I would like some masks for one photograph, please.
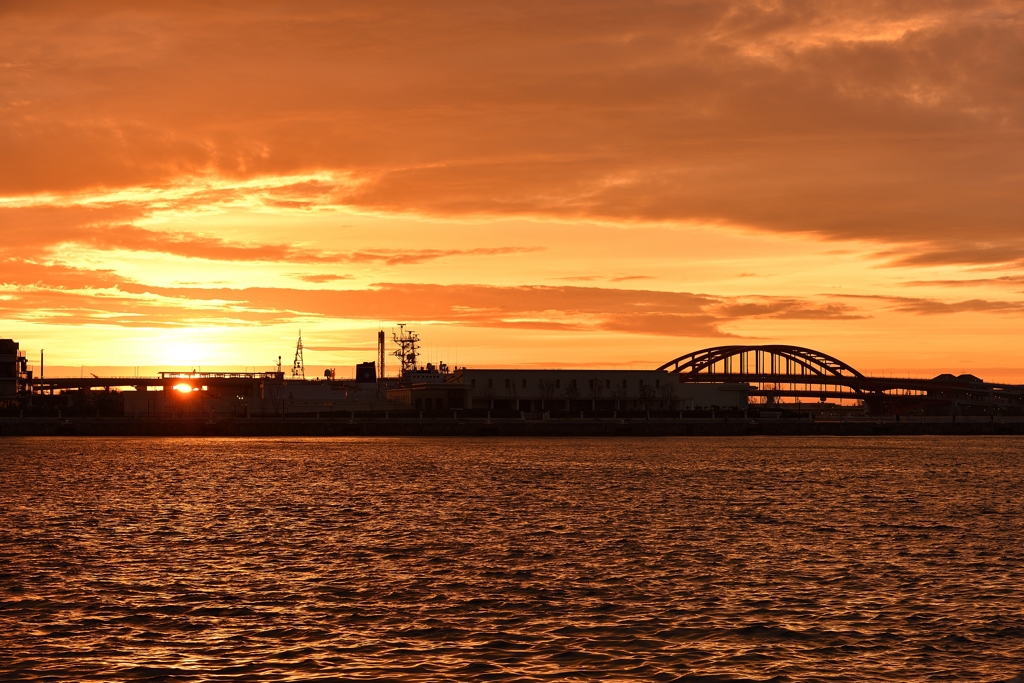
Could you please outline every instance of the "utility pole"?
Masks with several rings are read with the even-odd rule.
[[[386,390],[385,358],[386,354],[385,349],[385,333],[383,329],[379,329],[378,334],[378,348],[377,371],[377,392],[379,397],[383,395]]]

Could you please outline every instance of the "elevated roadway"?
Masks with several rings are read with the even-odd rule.
[[[130,387],[140,390],[156,387],[167,389],[184,384],[194,388],[204,386],[221,388],[250,386],[261,383],[282,383],[284,374],[279,372],[245,373],[161,372],[158,376],[142,377],[69,377],[33,378],[31,384],[33,391],[38,392],[121,388]]]

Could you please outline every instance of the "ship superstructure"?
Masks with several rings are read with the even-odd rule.
[[[399,327],[399,333],[392,332],[392,339],[398,348],[391,354],[400,360],[400,380],[401,384],[441,383],[445,382],[449,371],[448,366],[443,362],[436,365],[429,363],[420,367],[418,363],[420,337],[412,330],[406,330],[403,322]]]

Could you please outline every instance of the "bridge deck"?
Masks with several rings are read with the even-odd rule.
[[[198,386],[247,386],[264,381],[264,378],[243,375],[225,376],[191,376],[183,373],[175,376],[169,375],[165,377],[95,377],[83,378],[63,377],[32,379],[32,388],[37,391],[78,389],[167,386],[185,382]]]

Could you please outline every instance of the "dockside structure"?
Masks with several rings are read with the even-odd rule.
[[[543,370],[458,368],[448,375],[445,383],[415,383],[387,391],[389,399],[418,410],[461,409],[517,410],[529,412],[552,410],[691,410],[697,408],[746,408],[750,385],[741,383],[701,384],[682,383],[679,376],[656,370]]]
[[[24,352],[20,350],[20,344],[10,339],[0,339],[0,402],[10,401],[16,398],[23,390],[27,390],[31,382],[31,372],[27,368],[27,361]]]

